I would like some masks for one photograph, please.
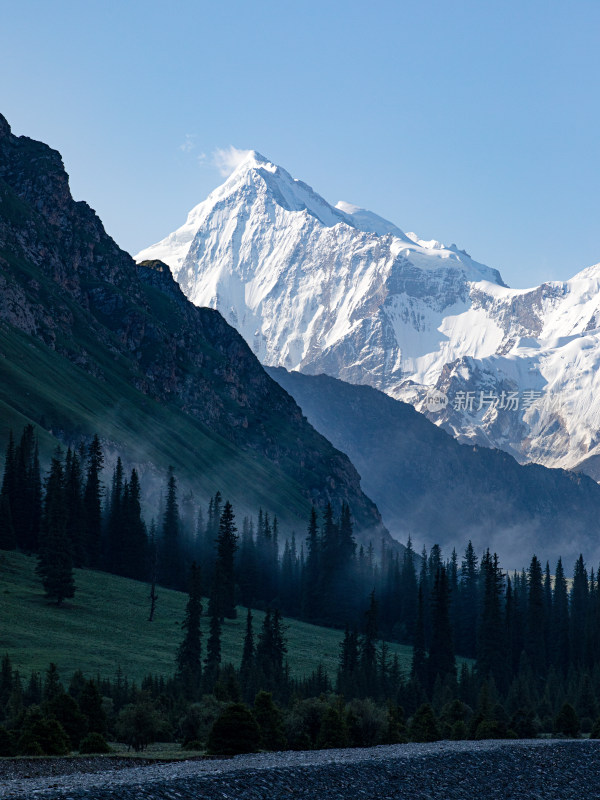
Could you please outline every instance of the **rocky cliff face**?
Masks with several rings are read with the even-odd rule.
[[[591,267],[565,283],[548,283],[530,290],[512,290],[505,286],[498,272],[474,261],[465,251],[433,241],[423,241],[369,212],[342,202],[332,207],[313,190],[255,152],[250,152],[229,179],[189,213],[186,223],[167,238],[139,253],[139,258],[157,257],[167,261],[187,296],[196,304],[216,308],[239,330],[263,364],[314,374],[322,372],[355,384],[366,384],[410,403],[461,440],[503,448],[520,460],[573,469],[583,462],[590,473],[600,454],[600,401],[594,377],[600,367],[600,266]],[[443,391],[450,400],[445,410],[432,412],[428,400],[432,391]],[[516,392],[519,407],[507,406],[501,399]],[[482,402],[481,393],[497,398],[497,402]]]
[[[374,504],[361,492],[359,476],[348,460],[308,424],[293,399],[268,377],[246,343],[216,310],[195,308],[180,291],[167,266],[156,261],[139,265],[107,235],[98,217],[86,203],[73,201],[60,154],[42,143],[12,135],[5,119],[0,116],[0,315],[3,333],[20,330],[98,381],[110,383],[118,372],[137,392],[198,421],[215,436],[256,457],[278,470],[283,481],[297,486],[308,503],[349,502],[359,528],[373,536],[388,535]],[[180,443],[183,448],[194,448],[194,441]],[[77,391],[77,387],[69,384],[63,391]],[[257,476],[247,476],[250,484]]]

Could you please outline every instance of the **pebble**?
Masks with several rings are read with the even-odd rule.
[[[521,741],[446,742],[384,746],[374,748],[252,754],[226,759],[196,760],[131,766],[90,760],[87,771],[31,777],[13,776],[0,763],[0,798],[15,800],[215,800],[288,800],[292,798],[318,800],[514,800],[570,800],[600,800],[600,740],[527,740]]]

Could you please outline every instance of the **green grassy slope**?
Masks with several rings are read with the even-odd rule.
[[[41,342],[9,326],[0,326],[0,447],[4,447],[11,427],[17,438],[27,422],[36,424],[43,458],[48,459],[58,441],[43,429],[46,425],[64,442],[65,437],[73,441],[98,433],[106,441],[113,442],[128,462],[144,465],[173,465],[179,479],[193,484],[193,490],[208,498],[219,489],[226,498],[240,498],[240,486],[245,487],[250,512],[262,505],[278,516],[281,522],[295,524],[308,517],[310,507],[297,484],[265,459],[250,451],[244,451],[173,406],[167,407],[131,387],[118,358],[112,364],[103,362],[106,379],[100,380],[59,355]]]
[[[0,656],[7,653],[22,674],[33,670],[44,671],[51,661],[57,664],[63,680],[68,680],[76,668],[91,676],[114,677],[118,664],[127,676],[138,681],[148,673],[169,675],[173,672],[177,648],[182,636],[181,628],[187,596],[182,593],[160,588],[155,619],[151,624],[147,621],[149,609],[148,588],[146,584],[98,572],[76,570],[76,597],[61,608],[47,604],[35,572],[36,558],[0,550]],[[331,678],[335,678],[342,632],[286,619],[290,670],[293,677],[301,677],[310,673],[322,661]],[[237,620],[225,620],[222,641],[223,661],[240,665],[245,625],[245,610],[240,608]],[[397,653],[404,671],[410,670],[411,647],[393,644],[390,648],[391,653]],[[254,614],[255,634],[259,632],[265,614],[257,610]],[[208,637],[208,621],[203,620],[204,645]]]

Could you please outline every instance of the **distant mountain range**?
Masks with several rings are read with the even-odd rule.
[[[480,554],[486,546],[499,553],[503,566],[513,569],[528,565],[532,552],[549,561],[553,570],[560,555],[569,569],[582,551],[592,566],[600,561],[600,486],[586,475],[531,464],[521,465],[504,451],[458,443],[453,437],[435,426],[408,404],[398,401],[371,387],[352,385],[325,375],[312,376],[279,368],[266,369],[296,400],[312,425],[349,456],[361,475],[362,488],[375,501],[393,535],[404,541],[410,534],[417,551],[423,545],[440,544],[447,558],[455,546],[460,558],[469,539]]]
[[[191,211],[184,225],[162,241],[140,252],[138,259],[158,258],[168,263],[185,293],[197,305],[216,308],[241,333],[263,364],[314,374],[324,373],[355,384],[366,384],[410,403],[460,440],[503,449],[520,461],[581,470],[600,479],[600,265],[592,266],[566,282],[550,282],[529,290],[510,290],[497,271],[474,261],[465,251],[433,241],[425,241],[368,211],[346,203],[330,205],[311,188],[252,150],[227,180]],[[447,403],[431,405],[432,391]]]
[[[154,260],[138,266],[106,233],[99,219],[86,203],[73,201],[60,154],[42,143],[13,135],[6,120],[0,115],[0,434],[6,442],[11,427],[17,436],[28,421],[37,425],[46,454],[57,440],[67,444],[99,433],[107,450],[119,451],[131,465],[138,465],[146,480],[162,480],[170,463],[184,487],[191,488],[202,502],[219,489],[238,512],[257,512],[259,506],[279,516],[283,532],[293,529],[303,537],[312,503],[322,509],[330,500],[338,513],[343,500],[350,505],[360,540],[391,539],[373,502],[362,493],[358,475],[351,462],[308,424],[294,400],[268,376],[240,335],[215,310],[197,308],[185,298],[166,265]]]

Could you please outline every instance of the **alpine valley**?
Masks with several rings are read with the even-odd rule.
[[[305,531],[311,506],[347,503],[352,509],[358,540],[391,539],[373,502],[361,491],[359,475],[348,459],[310,426],[291,397],[267,375],[240,335],[214,310],[197,308],[185,298],[165,265],[155,261],[140,266],[107,235],[99,219],[87,203],[73,201],[60,154],[43,143],[13,135],[5,118],[0,116],[0,430],[4,442],[10,428],[16,433],[32,422],[40,434],[41,453],[47,457],[58,442],[76,444],[99,433],[106,452],[119,452],[130,466],[136,466],[146,486],[163,481],[168,464],[173,466],[182,485],[193,489],[200,500],[219,490],[241,511],[263,507],[278,516],[284,530]]]
[[[498,271],[475,261],[463,250],[432,240],[427,242],[368,211],[341,201],[334,207],[300,181],[253,150],[249,151],[230,177],[190,212],[183,227],[137,255],[138,260],[158,258],[167,263],[187,296],[197,305],[215,307],[241,333],[263,364],[311,374],[323,373],[354,384],[366,384],[411,404],[461,441],[502,449],[520,461],[581,471],[600,479],[600,265],[589,267],[567,282],[549,282],[525,291],[507,288]],[[443,392],[450,401],[441,411],[430,410],[427,401],[433,389]],[[520,402],[504,402],[511,396]]]

